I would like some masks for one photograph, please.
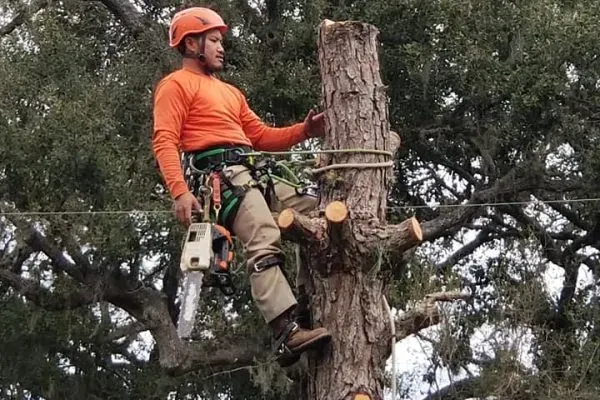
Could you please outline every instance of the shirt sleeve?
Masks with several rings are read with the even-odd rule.
[[[152,143],[154,154],[165,182],[171,195],[174,199],[189,190],[184,179],[179,150],[182,126],[188,112],[189,106],[184,91],[178,82],[172,79],[160,81],[155,91],[153,112],[154,124]]]
[[[305,123],[297,123],[288,127],[280,128],[269,127],[263,123],[259,117],[251,110],[247,103],[245,96],[240,93],[241,99],[241,105],[240,118],[245,135],[249,138],[255,149],[265,151],[284,151],[308,138],[305,132]]]

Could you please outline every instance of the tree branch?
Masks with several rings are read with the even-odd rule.
[[[3,256],[0,260],[0,269],[8,269],[15,273],[17,273],[21,271],[23,263],[34,253],[34,250],[29,247],[26,243],[19,243],[14,250],[7,254],[3,254]]]
[[[227,348],[215,348],[214,344],[205,342],[201,342],[185,343],[184,350],[189,354],[179,368],[169,372],[181,374],[201,368],[218,368],[227,369],[250,366],[255,363],[257,359],[264,358],[267,352],[265,348],[248,339],[241,339],[228,344]]]
[[[389,135],[389,149],[392,153],[396,153],[400,147],[402,143],[402,139],[398,133],[392,130],[390,130]]]
[[[67,291],[61,291],[60,294],[50,292],[40,287],[39,283],[23,278],[17,274],[4,269],[0,269],[0,280],[13,288],[26,298],[38,306],[50,311],[59,311],[70,310],[94,303],[97,300],[93,290],[85,289],[71,289]]]
[[[232,340],[227,348],[215,349],[215,344],[209,341],[187,342],[180,340],[168,310],[168,306],[161,294],[156,290],[144,287],[133,290],[124,287],[125,283],[114,280],[108,283],[105,295],[106,300],[128,312],[135,318],[139,324],[147,326],[155,339],[158,350],[160,364],[170,375],[179,375],[202,368],[226,368],[249,366],[257,359],[264,356],[265,349],[256,342],[250,339]]]
[[[422,242],[423,238],[422,228],[416,218],[412,217],[399,224],[392,225],[388,225],[383,228],[379,227],[361,226],[360,231],[366,238],[377,237],[385,242],[386,247],[389,252],[393,254],[399,254],[414,247]]]
[[[71,262],[55,245],[51,243],[49,239],[41,234],[39,231],[32,227],[29,227],[24,241],[34,250],[43,252],[47,256],[48,256],[56,268],[65,272],[79,282],[85,283],[86,280],[81,267]]]
[[[79,267],[86,271],[90,270],[91,266],[87,257],[83,255],[82,249],[73,235],[72,228],[63,222],[55,224],[58,226],[58,235],[61,239],[61,245],[62,243],[71,257]]]
[[[138,358],[140,354],[136,354],[136,349],[130,349],[133,340],[135,340],[135,336],[129,340],[125,340],[121,343],[112,342],[108,344],[108,348],[107,352],[111,354],[117,354],[121,356],[132,364],[137,366],[141,368],[147,367],[147,362],[142,358]]]
[[[594,256],[586,256],[581,262],[587,266],[594,275],[595,276],[597,275],[599,268],[599,264],[598,262],[593,260]]]
[[[542,190],[557,194],[562,194],[582,189],[583,185],[580,181],[573,179],[565,179],[557,180],[544,177],[539,186]]]
[[[328,239],[326,232],[326,222],[321,218],[313,218],[303,215],[292,209],[285,209],[276,218],[278,226],[281,230],[283,238],[297,243],[310,244],[321,242]]]
[[[23,243],[19,243],[16,248],[8,254],[3,254],[3,256],[0,260],[0,269],[8,270],[15,274],[19,275],[22,270],[23,263],[31,256],[34,252],[30,247]],[[0,285],[0,296],[4,294],[11,286],[7,284],[5,285]]]
[[[440,237],[453,234],[460,230],[464,224],[481,214],[482,206],[478,207],[477,205],[500,200],[505,201],[509,199],[513,199],[522,192],[536,189],[540,185],[536,175],[536,170],[532,168],[528,170],[520,170],[514,169],[495,182],[493,186],[487,189],[477,191],[472,195],[470,200],[462,207],[458,206],[447,210],[434,219],[426,222],[422,224],[424,237],[425,241],[432,241]]]
[[[424,301],[412,309],[403,314],[396,322],[396,339],[401,340],[412,334],[416,333],[431,326],[438,324],[440,321],[440,317],[437,302],[447,302],[459,300],[468,300],[472,295],[459,292],[438,292],[427,295]]]
[[[430,171],[431,178],[435,181],[436,185],[435,189],[439,189],[440,191],[440,195],[444,195],[442,194],[441,189],[446,189],[454,196],[456,200],[460,200],[464,198],[464,195],[462,195],[456,190],[446,183],[446,182],[442,177],[438,176],[437,172],[435,171],[433,167],[429,165],[425,167]]]
[[[71,309],[95,302],[101,298],[126,311],[138,321],[128,329],[150,330],[155,340],[158,349],[160,365],[172,374],[181,374],[201,368],[240,367],[251,365],[255,359],[263,357],[266,349],[250,339],[237,340],[225,349],[215,350],[215,344],[207,341],[189,343],[180,341],[170,315],[167,302],[159,291],[145,287],[139,281],[133,282],[122,277],[116,269],[115,274],[106,276],[102,283],[103,293],[97,296],[90,289],[70,290],[63,295],[56,295],[45,290],[36,283],[22,278],[17,274],[6,269],[0,269],[0,281],[8,284],[31,301],[47,309],[54,310]],[[65,272],[76,280],[83,283],[92,278],[95,282],[99,277],[94,274],[83,275],[80,266],[70,261],[54,243],[20,218],[12,221],[19,230],[26,233],[23,241],[34,251],[42,252],[48,256],[56,268]],[[121,334],[126,334],[124,330],[112,332],[111,337],[115,339]]]
[[[470,136],[467,140],[474,145],[479,152],[481,156],[482,169],[486,172],[484,173],[489,176],[490,180],[497,177],[497,167],[489,148],[491,142],[490,137],[495,137],[499,136],[495,129],[489,127],[486,130],[484,137],[479,136]],[[492,129],[491,135],[489,130]]]
[[[478,249],[482,245],[486,243],[494,240],[495,238],[491,233],[491,229],[482,229],[475,238],[475,239],[465,245],[456,251],[445,260],[440,263],[436,266],[436,270],[441,271],[445,271],[450,268],[464,258],[468,256]]]
[[[143,31],[145,26],[144,21],[144,16],[141,12],[137,11],[133,4],[128,1],[130,0],[98,0],[104,4],[109,11],[131,31],[136,36]]]
[[[423,235],[423,240],[428,241],[432,241],[440,237],[453,234],[460,230],[463,225],[480,215],[482,211],[482,207],[470,206],[468,204],[476,204],[478,201],[471,200],[465,207],[450,208],[443,212],[437,217],[432,220],[422,223]]]
[[[152,327],[138,321],[132,323],[124,326],[118,327],[113,330],[106,335],[103,339],[107,341],[112,341],[121,339],[121,338],[139,334],[140,333],[150,329]]]
[[[521,208],[514,206],[503,206],[499,208],[510,215],[519,223],[530,230],[540,243],[544,254],[548,260],[560,266],[562,264],[561,251],[556,243],[548,233],[537,221],[533,220],[526,215]]]
[[[343,241],[343,233],[348,229],[348,217],[349,213],[345,204],[339,201],[335,201],[328,204],[325,210],[325,216],[327,223],[327,232],[331,242],[340,245]]]
[[[587,234],[572,241],[572,243],[565,249],[564,253],[567,257],[575,255],[577,251],[586,246],[596,244],[600,239],[600,223],[597,223],[589,230]]]
[[[522,209],[515,206],[505,206],[501,208],[531,231],[536,238],[540,243],[542,251],[546,258],[550,261],[564,269],[565,273],[564,283],[558,303],[557,309],[555,313],[554,321],[558,328],[565,328],[570,324],[569,319],[565,313],[565,309],[574,296],[580,263],[573,254],[562,251],[560,247],[543,226],[536,221],[530,218],[524,213]],[[588,236],[594,238],[596,235],[594,228],[588,235],[584,236],[584,241],[589,239]]]
[[[457,164],[441,153],[433,149],[429,146],[425,146],[417,141],[409,141],[408,147],[412,148],[419,156],[422,160],[436,163],[436,164],[444,166],[457,174],[462,178],[475,187],[476,187],[480,184],[473,174],[458,164]]]
[[[8,219],[20,232],[24,237],[23,242],[27,244],[33,251],[42,252],[50,259],[57,270],[63,271],[79,282],[84,283],[90,283],[85,281],[85,277],[82,266],[75,264],[66,257],[61,250],[38,230],[25,220],[17,216],[12,216]],[[11,206],[5,203],[0,203],[0,211],[16,212],[16,210]]]
[[[575,211],[571,210],[563,204],[557,203],[545,203],[550,207],[559,213],[576,226],[581,229],[588,230],[592,228],[591,224],[579,217]]]
[[[478,397],[484,378],[480,376],[472,376],[450,384],[435,392],[430,394],[422,400],[437,400],[441,399],[448,400],[461,400]]]
[[[9,34],[13,32],[16,28],[23,24],[30,16],[36,13],[47,6],[49,0],[37,0],[32,2],[30,6],[22,5],[15,15],[12,20],[5,25],[0,28],[0,36],[4,36]]]
[[[234,0],[234,7],[241,11],[241,15],[244,15],[245,25],[249,28],[250,32],[258,37],[261,42],[264,42],[265,38],[265,34],[261,28],[264,19],[256,8],[252,7],[247,0]]]
[[[558,328],[565,329],[573,324],[572,318],[567,311],[567,308],[571,302],[575,293],[579,272],[579,261],[574,260],[567,265],[562,265],[565,271],[565,276],[563,282],[563,286],[559,297],[555,314],[555,321]]]

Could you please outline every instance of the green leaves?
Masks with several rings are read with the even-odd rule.
[[[457,204],[483,198],[496,202],[598,197],[599,166],[600,64],[597,54],[599,2],[534,0],[530,1],[324,1],[294,0],[262,3],[216,0],[212,4],[233,28],[226,40],[227,69],[222,77],[244,90],[253,109],[268,122],[280,125],[300,121],[320,100],[320,78],[316,55],[317,26],[324,19],[369,21],[380,29],[382,74],[388,87],[392,128],[400,133],[403,143],[398,155],[399,179],[390,196],[391,206],[410,207],[389,214],[394,221],[417,214],[421,222],[462,210],[422,208],[428,204]],[[156,81],[179,65],[178,55],[166,47],[166,22],[182,2],[149,0],[136,2],[149,28],[135,37],[101,2],[69,0],[51,3],[0,41],[0,198],[23,210],[169,210],[170,202],[153,161],[150,143],[152,132],[152,92]],[[441,360],[458,372],[471,355],[465,344],[482,324],[532,325],[540,342],[534,363],[547,369],[537,376],[524,374],[531,391],[555,382],[556,393],[570,394],[591,388],[598,369],[587,363],[596,347],[598,315],[595,295],[592,289],[565,293],[562,306],[548,296],[536,259],[544,266],[552,252],[559,270],[574,273],[584,259],[596,281],[598,241],[590,234],[585,246],[572,252],[574,242],[591,233],[598,216],[593,202],[533,207],[481,207],[474,221],[462,221],[441,234],[441,239],[408,260],[389,262],[406,267],[394,272],[390,297],[401,307],[443,287],[469,287],[477,298],[441,337],[448,347],[438,346]],[[269,364],[251,374],[240,372],[208,378],[212,370],[178,380],[164,377],[156,364],[156,357],[137,363],[122,363],[110,358],[123,349],[94,339],[101,318],[89,308],[63,314],[45,312],[24,301],[16,292],[2,291],[0,342],[4,350],[0,362],[0,389],[18,384],[36,395],[49,398],[165,398],[172,391],[178,399],[198,392],[208,399],[227,392],[233,398],[266,398],[253,382],[268,382],[274,372]],[[84,248],[84,254],[101,275],[123,266],[123,278],[164,290],[166,301],[173,301],[172,284],[182,232],[169,213],[153,215],[99,215],[36,219],[58,243],[64,243],[59,234],[71,233]],[[265,325],[253,308],[243,266],[235,278],[241,292],[231,301],[240,316],[232,320],[222,313],[229,304],[220,294],[208,294],[202,310],[204,328],[215,330],[220,340],[235,340],[227,334],[265,337]],[[504,359],[483,369],[495,391],[502,385],[499,371],[515,374],[515,363]],[[26,261],[21,268],[37,278],[56,275],[47,262]],[[62,357],[80,361],[80,374],[65,375]],[[436,267],[455,254],[454,275],[444,277]],[[471,240],[484,228],[492,239],[468,251]],[[74,287],[63,275],[51,287],[58,292]],[[567,369],[587,378],[581,380],[554,372]],[[585,330],[578,344],[567,339]],[[557,358],[546,358],[548,353],[562,354]],[[559,277],[559,293],[565,286]]]

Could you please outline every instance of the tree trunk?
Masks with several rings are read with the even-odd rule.
[[[280,220],[280,226],[288,238],[302,243],[302,254],[306,291],[310,295],[313,326],[326,326],[333,335],[331,345],[321,353],[309,355],[309,376],[306,383],[306,399],[331,400],[354,399],[359,394],[368,396],[359,398],[382,399],[385,361],[390,351],[391,332],[383,301],[385,285],[380,276],[378,262],[382,236],[374,233],[385,224],[386,199],[392,175],[390,155],[381,154],[347,153],[320,158],[319,167],[344,164],[342,168],[336,167],[326,169],[319,179],[321,197],[319,206],[325,213],[325,218],[311,220],[287,213]],[[366,149],[393,152],[397,143],[390,133],[385,88],[381,82],[377,52],[377,29],[371,25],[355,22],[325,22],[321,24],[319,35],[319,53],[327,135],[323,146],[328,149]],[[406,234],[407,247],[413,247],[420,239],[420,230],[415,219],[408,222],[413,229],[402,229]],[[313,237],[299,240],[301,235]],[[349,163],[358,165],[348,168]]]
[[[368,149],[393,151],[394,140],[390,134],[386,89],[380,78],[377,45],[378,30],[371,25],[355,22],[344,22],[336,23],[327,20],[321,24],[319,35],[319,54],[326,125],[329,130],[323,147],[330,149]],[[391,168],[367,168],[363,169],[333,170],[321,183],[322,196],[320,206],[324,207],[334,200],[344,200],[348,206],[352,218],[368,219],[374,217],[383,222],[386,214],[387,194],[393,177]],[[382,155],[349,153],[323,158],[323,162],[344,163],[379,163],[392,161],[388,157]]]

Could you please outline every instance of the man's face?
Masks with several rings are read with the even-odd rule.
[[[211,71],[221,71],[224,66],[224,57],[223,38],[221,32],[216,29],[210,31],[206,33],[205,37],[204,52],[205,58],[204,63],[207,69]]]

